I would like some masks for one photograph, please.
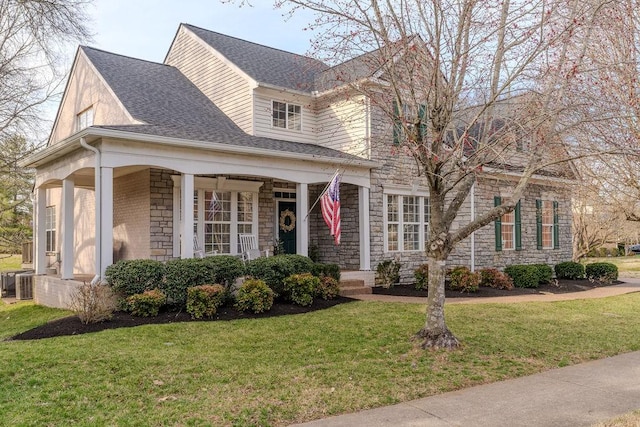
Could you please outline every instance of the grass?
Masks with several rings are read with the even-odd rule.
[[[593,427],[636,427],[640,426],[640,410],[638,410],[605,422],[597,424]]]
[[[13,270],[17,270],[21,268],[22,259],[21,255],[14,255],[0,254],[0,271]]]
[[[179,425],[183,426],[234,425],[284,425],[403,401],[631,351],[640,350],[640,316],[636,315],[640,304],[640,293],[611,298],[551,303],[447,305],[448,325],[465,344],[461,351],[420,351],[409,340],[424,322],[424,305],[357,301],[314,313],[268,319],[153,325],[28,342],[0,342],[0,412],[5,425],[123,425]],[[22,303],[10,306],[0,306],[0,336],[6,337],[67,313]]]

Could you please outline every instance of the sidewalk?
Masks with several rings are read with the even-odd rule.
[[[473,297],[469,298],[464,297],[447,299],[445,304],[468,304],[491,303],[545,302],[600,298],[625,294],[635,292],[640,292],[640,279],[634,278],[619,278],[626,283],[615,285],[602,287],[580,292],[560,294],[542,294],[522,295],[482,298]],[[426,304],[426,297],[409,297],[369,294],[355,295],[350,297],[368,301],[415,303]]]
[[[397,427],[439,427],[444,426],[503,427],[525,427],[590,426],[640,408],[640,351],[549,371],[529,376],[465,389],[390,406],[318,420],[300,425],[310,427],[392,426]],[[448,300],[447,304],[507,303],[539,301],[558,301],[600,298],[640,291],[640,279],[620,278],[626,283],[577,293],[513,296],[486,298],[459,298]],[[388,296],[384,295],[359,295],[354,297],[364,300],[426,304],[426,298]]]
[[[640,351],[549,371],[521,378],[479,386],[385,407],[320,420],[300,425],[310,427],[385,426],[410,427],[452,426],[495,427],[533,426],[540,427],[575,426],[590,426],[640,408]]]

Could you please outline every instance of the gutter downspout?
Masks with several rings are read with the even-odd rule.
[[[470,267],[471,272],[475,272],[475,231],[471,233],[470,239],[471,251],[470,249],[471,258],[471,262]],[[472,185],[470,192],[471,216],[471,222],[475,221],[475,191],[476,181]]]
[[[95,234],[95,275],[91,282],[92,286],[101,282],[102,247],[102,227],[101,190],[102,177],[101,170],[101,152],[96,148],[87,144],[85,137],[80,137],[80,145],[87,150],[92,151],[95,155],[95,169],[94,173],[95,179],[95,229],[96,227]]]

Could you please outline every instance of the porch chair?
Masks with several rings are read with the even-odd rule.
[[[209,252],[205,252],[204,247],[200,245],[198,239],[197,235],[194,234],[193,240],[194,248],[194,257],[200,258],[204,258],[204,257],[217,255],[218,252],[216,250]]]
[[[252,260],[263,256],[263,252],[265,257],[269,256],[269,250],[260,251],[258,245],[256,236],[252,234],[238,234],[239,239],[243,261],[247,262]]]

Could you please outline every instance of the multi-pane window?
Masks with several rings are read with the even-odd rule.
[[[45,221],[46,245],[46,252],[56,252],[56,211],[55,206],[51,206],[46,208]]]
[[[504,214],[501,219],[501,225],[502,247],[503,250],[511,250],[515,249],[515,211],[511,211],[511,212]]]
[[[542,203],[542,243],[543,249],[550,249],[554,248],[554,222],[553,201],[543,200]]]
[[[428,238],[429,205],[427,197],[405,195],[387,194],[385,197],[386,219],[386,251],[416,251],[424,249],[424,245]]]
[[[216,191],[208,189],[197,189],[194,193],[194,231],[197,241],[202,242],[202,248],[205,253],[232,254],[240,252],[237,234],[254,233],[257,205],[257,194],[252,192],[232,191]]]
[[[83,111],[77,115],[77,131],[84,129],[93,125],[94,117],[94,111],[93,107],[89,107],[89,108]]]
[[[274,127],[292,130],[301,130],[301,124],[302,120],[301,115],[301,106],[277,101],[272,101],[272,126]]]

